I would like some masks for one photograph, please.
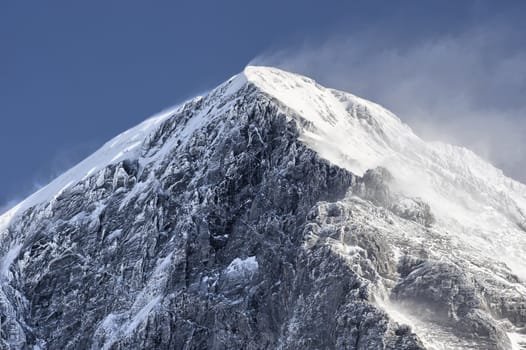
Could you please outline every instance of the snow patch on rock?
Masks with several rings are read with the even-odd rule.
[[[229,264],[225,270],[226,275],[231,278],[249,278],[254,275],[257,271],[259,267],[258,263],[255,256],[251,256],[244,259],[240,258],[236,258]]]

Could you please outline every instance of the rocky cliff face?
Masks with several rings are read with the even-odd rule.
[[[518,349],[526,317],[525,282],[504,263],[475,247],[463,247],[453,228],[468,236],[467,231],[433,210],[433,205],[400,187],[400,175],[389,162],[361,171],[353,166],[366,164],[346,153],[336,162],[318,131],[328,131],[312,117],[316,114],[332,126],[343,116],[327,101],[329,113],[294,107],[271,89],[299,91],[312,100],[328,101],[325,96],[302,91],[313,81],[269,68],[250,68],[203,97],[197,98],[114,139],[89,159],[4,216],[0,222],[0,312],[2,323],[0,348],[29,349],[422,349],[427,348]],[[330,90],[372,138],[392,145],[386,123],[357,99]],[[520,184],[512,183],[520,200],[524,190]],[[509,206],[523,203],[506,193]]]

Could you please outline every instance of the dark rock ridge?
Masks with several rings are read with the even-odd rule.
[[[407,228],[428,236],[435,220],[429,206],[420,199],[405,197],[390,190],[390,173],[384,168],[371,169],[361,177],[330,163],[299,141],[301,117],[249,82],[234,92],[230,81],[203,98],[193,99],[160,124],[141,144],[139,155],[107,166],[65,189],[50,200],[29,208],[10,223],[1,236],[0,256],[12,256],[5,275],[0,275],[1,349],[392,349],[413,350],[426,348],[417,331],[384,311],[382,299],[418,310],[420,321],[458,339],[470,339],[475,349],[508,349],[510,341],[489,314],[508,318],[516,326],[524,325],[526,317],[524,300],[504,301],[457,265],[432,260],[425,248],[411,245],[397,234]]]

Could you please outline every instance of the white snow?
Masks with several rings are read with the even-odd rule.
[[[510,350],[525,350],[526,348],[526,335],[524,334],[517,333],[513,332],[508,332],[507,335],[510,340],[512,345],[512,349]]]
[[[22,247],[22,246],[23,245],[20,243],[13,245],[2,258],[0,261],[0,280],[9,279],[9,269],[14,260],[18,257],[19,254]]]
[[[126,318],[130,316],[125,313],[121,314],[110,314],[106,316],[95,332],[99,334],[103,332],[105,340],[104,344],[101,344],[100,348],[106,350],[111,348],[112,346],[118,339],[132,335],[137,328],[146,321],[149,315],[152,311],[161,301],[161,296],[157,296],[152,298],[140,309],[128,319]]]
[[[478,241],[491,234],[501,250],[510,243],[515,249],[509,252],[515,264],[526,266],[521,253],[526,247],[525,240],[516,223],[526,223],[526,186],[504,176],[502,172],[464,148],[438,143],[427,143],[419,138],[393,114],[380,106],[350,94],[322,87],[311,79],[273,68],[249,66],[240,74],[230,79],[212,92],[221,91],[222,99],[237,91],[249,82],[276,99],[284,109],[296,112],[298,118],[309,122],[301,127],[301,140],[326,159],[359,175],[376,166],[385,166],[395,177],[394,188],[410,197],[420,197],[431,206],[432,211],[442,222],[454,227],[462,226],[466,236],[476,235]],[[95,174],[109,165],[127,158],[136,159],[140,158],[141,145],[169,118],[182,107],[178,106],[160,113],[109,141],[95,153],[0,217],[0,232],[18,215],[33,206],[47,201],[88,176]],[[210,118],[206,113],[200,113],[192,118],[177,135],[177,139],[171,140],[154,154],[155,158],[162,158],[173,148],[176,141],[184,141]],[[101,184],[103,174],[99,174],[97,183]],[[147,158],[142,163],[154,161]]]
[[[126,327],[125,334],[129,335],[130,334],[142,323],[144,322],[150,313],[156,305],[160,302],[161,298],[162,297],[158,296],[154,298],[139,311],[133,318]]]
[[[411,129],[393,114],[379,105],[347,93],[325,88],[308,78],[269,67],[247,67],[244,72],[246,79],[279,101],[283,108],[295,112],[299,118],[309,122],[301,127],[301,140],[325,159],[360,175],[368,169],[380,166],[387,168],[394,176],[393,189],[409,197],[419,197],[429,204],[440,225],[449,229],[456,238],[490,256],[496,251],[505,252],[508,261],[513,262],[514,270],[526,272],[526,233],[518,227],[519,223],[526,223],[526,186],[505,176],[502,172],[467,149],[436,142],[425,142],[413,133]]]
[[[257,271],[259,266],[255,256],[251,256],[244,259],[240,258],[235,258],[228,266],[225,270],[226,275],[233,278],[248,278],[253,275]]]
[[[490,262],[494,267],[500,264],[519,277],[522,281],[526,281],[526,232],[519,226],[526,227],[526,186],[505,176],[501,171],[467,149],[437,142],[426,142],[418,137],[394,115],[379,105],[349,94],[322,87],[311,79],[269,67],[247,67],[244,73],[248,80],[281,103],[283,110],[295,112],[295,118],[300,121],[300,139],[323,158],[358,175],[362,175],[368,169],[380,166],[387,168],[394,177],[391,189],[408,197],[417,197],[429,204],[437,222],[436,228],[427,233],[418,226],[398,220],[393,221],[398,227],[394,230],[385,225],[382,219],[364,209],[362,214],[366,224],[382,231],[390,241],[390,246],[403,246],[409,242],[414,246],[426,246],[435,259],[470,262],[474,274],[479,269],[480,278],[487,274],[510,288],[506,292],[512,298],[526,295],[523,285],[512,285],[494,272],[478,268],[481,262]],[[453,336],[447,331],[428,323],[423,323],[402,309],[386,302],[379,305],[396,320],[411,325],[431,349],[445,349],[444,342],[447,338],[447,349],[476,348],[476,344]],[[351,249],[347,249],[340,243],[331,243],[334,250],[352,262]],[[515,349],[520,349],[519,343],[524,340],[524,336],[516,333],[507,333]],[[408,200],[400,203],[402,207],[410,208],[415,204]],[[352,216],[357,220],[356,206]]]
[[[111,242],[118,238],[122,236],[123,231],[122,229],[118,229],[113,231],[106,237],[106,240],[109,242]]]

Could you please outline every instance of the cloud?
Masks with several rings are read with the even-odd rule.
[[[339,37],[288,49],[265,53],[253,60],[251,64],[273,65],[313,77],[324,85],[348,91],[379,103],[392,110],[420,136],[428,140],[438,140],[466,146],[504,170],[509,175],[526,183],[526,47],[517,44],[516,35],[505,27],[493,23],[489,26],[467,29],[460,34],[438,37],[429,37],[425,40],[398,45],[391,37],[387,39],[373,32],[363,33],[349,37]]]

